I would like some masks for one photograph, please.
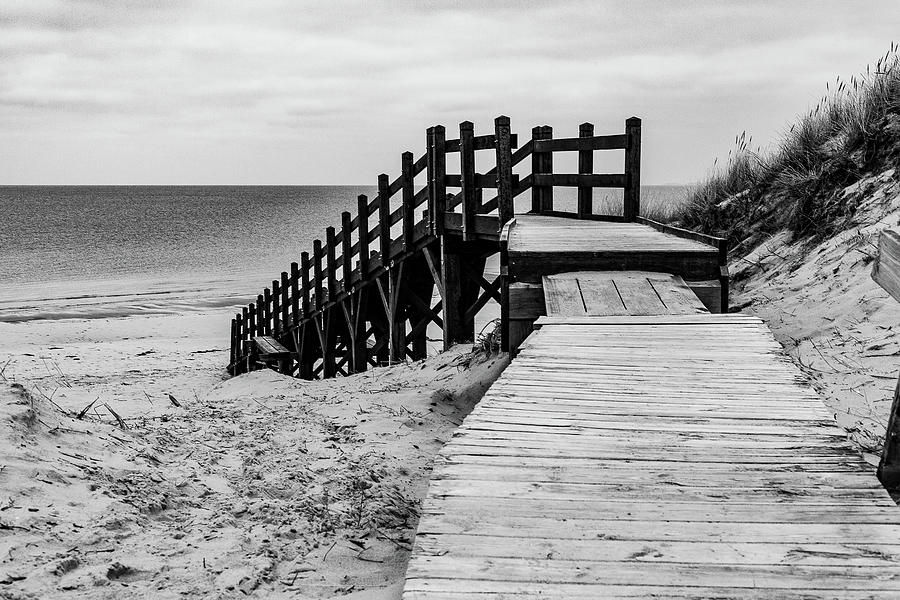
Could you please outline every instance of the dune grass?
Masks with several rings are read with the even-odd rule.
[[[844,188],[869,173],[900,164],[900,46],[892,44],[891,49],[864,73],[846,82],[838,78],[834,85],[827,85],[825,95],[815,108],[803,116],[786,132],[771,151],[752,150],[752,140],[745,132],[736,138],[736,146],[723,166],[714,166],[710,175],[692,189],[686,201],[671,219],[683,226],[711,233],[725,234],[733,246],[750,242],[772,232],[788,229],[798,238],[823,238],[845,229],[855,208],[855,201],[841,194]]]

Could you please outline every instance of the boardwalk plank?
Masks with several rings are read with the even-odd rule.
[[[612,540],[570,540],[544,539],[537,541],[528,537],[515,538],[453,534],[435,536],[423,533],[416,537],[416,548],[420,553],[434,555],[446,551],[460,557],[515,558],[528,560],[591,561],[599,560],[628,563],[669,563],[765,565],[781,565],[792,562],[804,565],[833,566],[874,566],[890,567],[900,560],[900,542],[895,544],[871,545],[861,548],[846,544],[819,544],[704,542],[684,542],[648,543],[644,541]]]
[[[900,597],[900,524],[897,508],[821,402],[760,320],[737,315],[686,315],[543,318],[540,328],[439,454],[421,518],[403,597],[407,599],[543,597],[547,598],[691,598],[880,599]]]

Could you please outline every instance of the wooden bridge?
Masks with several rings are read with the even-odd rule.
[[[517,227],[536,227],[560,242],[551,252],[566,249],[560,228],[583,248],[578,255],[589,264],[621,268],[667,265],[673,273],[683,276],[716,311],[727,304],[724,240],[671,228],[640,216],[640,118],[627,119],[623,134],[595,136],[592,124],[581,124],[577,137],[554,138],[549,126],[534,127],[531,139],[520,145],[507,117],[497,117],[492,134],[475,136],[472,122],[460,123],[458,139],[447,139],[443,125],[427,129],[425,154],[417,158],[410,152],[403,153],[399,178],[379,175],[377,198],[358,197],[358,214],[343,212],[340,231],[332,227],[304,253],[232,321],[229,373],[236,374],[271,365],[283,373],[309,379],[361,372],[372,366],[426,356],[426,329],[433,324],[442,329],[444,347],[474,339],[475,316],[491,299],[501,303],[504,350],[513,347],[541,313],[532,306],[536,298],[532,273],[517,271],[518,261],[489,281],[485,276],[485,262],[506,247],[500,231],[515,217],[515,200],[530,190],[530,206]],[[594,188],[623,188],[622,215],[596,214],[591,200]],[[594,174],[595,151],[623,150],[624,173]],[[569,214],[554,207],[554,187],[577,187],[577,209]],[[554,153],[576,153],[578,173],[554,173]],[[549,258],[553,254],[533,255],[521,255],[529,264]],[[459,174],[447,173],[448,155],[459,163]],[[575,254],[570,253],[556,268],[575,265]],[[604,237],[593,239],[598,230]]]
[[[586,231],[547,232],[564,224],[526,216],[506,225],[504,259],[509,272],[532,282],[511,284],[525,300],[514,306],[529,319],[544,304],[514,359],[439,454],[422,511],[403,596],[405,600],[498,599],[502,598],[881,599],[900,598],[900,521],[896,504],[759,318],[708,312],[710,283],[689,285],[678,273],[701,278],[710,275],[709,249],[622,226],[618,248],[641,248],[640,256],[623,265],[610,252],[608,224],[579,223]],[[564,273],[569,256],[576,271]],[[641,266],[665,272],[626,270]]]
[[[594,137],[590,125],[583,125],[577,138],[553,139],[547,126],[533,129],[532,139],[518,148],[507,119],[499,117],[492,135],[475,137],[470,123],[462,123],[458,140],[445,140],[443,127],[429,129],[427,153],[418,160],[404,153],[400,179],[379,178],[379,195],[372,203],[362,196],[357,217],[344,212],[341,233],[329,228],[324,245],[320,242],[232,322],[231,373],[269,365],[304,378],[335,376],[425,353],[425,328],[433,322],[442,327],[445,346],[472,338],[475,313],[492,297],[500,302],[504,346],[516,357],[440,453],[421,516],[404,592],[405,600],[552,598],[900,599],[900,530],[897,507],[759,318],[728,313],[728,283],[724,240],[658,224],[639,216],[640,121],[629,118],[624,135]],[[590,200],[594,186],[624,186],[623,215],[594,215]],[[593,175],[594,150],[625,149],[625,174]],[[568,215],[553,208],[553,186],[578,186],[578,211]],[[552,155],[558,151],[578,152],[579,174],[554,174]],[[494,150],[494,166],[481,174],[475,170],[475,150]],[[501,276],[489,282],[484,276],[485,259],[499,252]],[[513,198],[530,188],[532,202],[528,213],[515,215]],[[460,175],[446,174],[446,153],[460,152]],[[531,155],[531,173],[517,175],[513,169]],[[416,191],[413,178],[424,170],[428,184]],[[483,202],[483,189],[496,189],[496,197]],[[399,191],[402,200],[395,209],[390,198]],[[375,213],[379,223],[371,230],[367,219]]]
[[[543,317],[521,351],[440,453],[423,509],[405,587],[405,600],[476,598],[611,598],[884,599],[900,597],[900,522],[894,502],[760,320],[749,316],[704,314],[685,304],[679,314]]]

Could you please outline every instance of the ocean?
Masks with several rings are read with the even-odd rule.
[[[0,321],[85,317],[101,317],[234,306],[247,302],[291,264],[330,224],[339,227],[342,210],[356,211],[357,194],[375,195],[377,188],[368,186],[0,186]],[[669,208],[683,201],[687,189],[682,186],[647,186],[642,189],[643,206]],[[595,207],[615,210],[621,203],[621,190],[595,190]],[[558,209],[574,207],[575,189],[555,191]],[[527,192],[517,202],[517,211],[528,210]]]

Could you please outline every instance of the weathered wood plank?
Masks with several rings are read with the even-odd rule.
[[[651,315],[707,313],[706,309],[680,277],[664,273],[632,272],[611,272],[600,271],[565,273],[543,277],[547,310],[547,315],[552,317],[575,316]]]
[[[900,300],[900,232],[894,229],[886,229],[881,232],[877,257],[873,265],[872,278],[896,300]],[[891,488],[897,488],[900,484],[900,379],[898,379],[888,419],[883,450],[878,469],[878,476],[885,485]]]
[[[627,138],[625,134],[598,136],[593,136],[593,128],[592,126],[590,135],[582,135],[577,138],[544,139],[534,142],[534,151],[540,152],[576,151],[597,150],[605,150],[626,149],[627,145]]]
[[[475,217],[479,212],[479,202],[480,196],[476,191],[477,186],[475,168],[474,125],[471,121],[465,121],[459,124],[460,132],[460,182],[462,201],[462,231],[463,241],[474,239],[475,233]]]
[[[636,117],[630,117],[625,124],[625,133],[627,140],[625,155],[624,207],[623,215],[625,222],[634,221],[640,214],[641,150],[641,120]]]
[[[892,229],[885,229],[880,233],[877,257],[873,264],[872,277],[876,282],[896,300],[900,301],[900,231]]]
[[[757,588],[763,585],[770,588],[802,590],[810,588],[813,582],[825,589],[838,590],[853,589],[892,590],[900,592],[900,574],[893,568],[856,566],[852,568],[793,564],[783,565],[727,565],[652,563],[613,563],[601,561],[555,561],[551,559],[528,561],[506,558],[446,557],[431,557],[410,563],[407,577],[431,576],[485,581],[543,583],[570,583],[576,573],[582,584],[631,585],[711,586]],[[835,536],[832,543],[841,543],[840,538]]]
[[[804,565],[837,566],[891,566],[900,559],[900,545],[886,544],[879,546],[877,554],[839,544],[741,543],[679,541],[648,545],[645,541],[605,540],[544,540],[536,545],[533,538],[523,536],[516,538],[460,534],[434,535],[422,534],[416,537],[417,550],[426,553],[436,553],[446,551],[454,556],[474,556],[533,560],[546,559],[549,555],[554,560],[606,561],[639,563],[650,562],[718,564],[779,565],[802,557]]]
[[[510,120],[505,115],[495,118],[495,133],[496,149],[495,153],[496,163],[496,169],[497,205],[500,228],[512,218],[514,213],[513,198],[513,181],[511,148],[515,146],[510,133]],[[483,208],[487,212],[487,205]]]
[[[812,587],[801,590],[774,589],[760,586],[755,588],[720,586],[712,587],[691,585],[687,586],[649,585],[628,586],[585,583],[561,583],[466,580],[434,577],[430,578],[410,578],[403,596],[404,600],[456,600],[475,597],[485,600],[505,600],[534,597],[549,600],[592,599],[615,600],[659,598],[682,600],[726,599],[731,600],[811,600],[815,599],[846,600],[896,600],[896,591],[842,589],[837,591],[824,587]]]
[[[541,326],[440,453],[423,508],[404,598],[532,596],[560,597],[654,597],[715,598],[822,598],[887,597],[879,592],[900,593],[900,528],[895,517],[895,505],[813,392],[761,322],[753,317],[690,312],[676,315],[541,318]],[[665,289],[666,278],[630,277],[659,301],[699,311],[698,301]],[[583,289],[568,289],[583,302]]]
[[[621,188],[625,186],[626,178],[625,174],[565,174],[543,173],[534,173],[532,176],[532,184],[535,186],[547,186],[592,188],[596,187],[601,188]]]
[[[583,218],[592,213],[592,189],[590,186],[582,185],[578,188],[577,207],[577,214],[578,218]],[[578,148],[578,172],[582,175],[588,175],[593,174],[593,149],[585,146]],[[594,129],[592,123],[583,123],[579,129],[579,141],[593,140],[593,135]]]

